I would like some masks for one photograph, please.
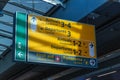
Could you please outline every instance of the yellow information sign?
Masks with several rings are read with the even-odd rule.
[[[56,54],[68,56],[78,56],[88,58],[96,58],[96,49],[95,32],[95,27],[92,25],[85,24],[71,21],[64,20],[53,18],[41,16],[28,15],[28,47],[29,51],[36,52],[40,53],[39,52],[51,54]]]

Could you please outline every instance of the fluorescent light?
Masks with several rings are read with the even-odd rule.
[[[86,80],[91,80],[91,78],[87,78]]]
[[[57,0],[42,0],[44,1],[51,4],[56,5],[61,5],[63,8],[63,3],[61,1]]]
[[[111,72],[106,73],[96,76],[99,77],[100,77],[104,76],[115,73],[118,71],[113,71]]]
[[[56,0],[42,0],[44,1],[51,4],[56,5],[58,4],[54,1]]]

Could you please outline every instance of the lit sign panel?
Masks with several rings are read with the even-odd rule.
[[[92,25],[85,24],[76,22],[70,21],[54,18],[47,17],[43,16],[27,15],[23,13],[18,12],[17,14],[16,12],[16,16],[15,35],[15,53],[14,60],[17,61],[35,62],[40,63],[55,64],[72,66],[85,67],[89,67],[93,68],[97,67],[96,47],[95,34],[95,27]]]

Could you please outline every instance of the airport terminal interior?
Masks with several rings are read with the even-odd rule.
[[[0,0],[0,80],[120,80],[120,0]]]

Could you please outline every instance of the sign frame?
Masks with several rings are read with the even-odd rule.
[[[13,45],[14,49],[13,54],[14,52],[13,57],[13,61],[18,62],[16,61],[21,62],[26,62],[27,58],[27,54],[28,48],[27,50],[28,45],[27,47],[28,44],[27,44],[28,42],[27,43],[28,35],[27,37],[28,33],[27,35],[28,32],[27,29],[28,31],[27,26],[28,25],[26,21],[27,21],[27,14],[22,12],[16,12],[14,16],[14,22],[13,35],[14,38],[12,39],[14,39],[13,42],[14,40]],[[19,31],[21,29],[22,31],[23,29],[20,24],[21,22],[22,21],[18,19],[22,19],[22,17],[24,17],[23,20],[24,18],[23,22],[24,24],[23,25],[27,27],[23,30],[26,31],[25,33],[27,34],[21,37],[24,37],[25,38],[25,42],[23,38],[23,41],[21,38],[21,42],[22,42],[26,43],[23,45],[27,45],[25,46],[24,49],[25,47],[24,52],[27,52],[22,54],[18,53],[17,55],[16,49],[17,51],[16,47],[17,49],[17,43],[18,45],[17,41],[16,36],[17,38],[16,34],[17,34],[21,35],[19,33],[21,32],[16,32],[16,30],[18,26],[22,28],[19,28]],[[18,57],[20,56],[23,56],[23,58]],[[19,51],[23,51],[21,50],[19,49]],[[18,44],[21,45],[21,43]],[[18,47],[21,48],[21,46]],[[21,16],[21,14],[22,14],[22,15]],[[17,15],[18,15],[18,16],[17,17]],[[26,23],[25,24],[25,22],[26,22]],[[23,48],[22,48],[22,49],[23,49]]]
[[[88,60],[92,62],[90,63],[95,62],[96,63],[95,66],[89,66],[79,65],[69,64],[57,63],[49,62],[49,63],[45,61],[46,62],[41,62],[29,61],[28,59],[29,55],[28,51],[29,53],[28,49],[29,51],[28,46],[28,14],[24,13],[21,14],[25,14],[26,16],[26,21],[27,19],[26,23],[25,27],[26,25],[26,33],[27,31],[26,36],[26,47],[25,51],[26,49],[25,59],[23,60],[19,60],[18,58],[18,61],[15,57],[16,57],[16,26],[17,28],[16,23],[17,25],[16,19],[16,15],[21,12],[16,12],[16,14],[14,20],[14,27],[15,25],[14,30],[14,47],[15,51],[14,49],[14,55],[13,53],[14,58],[13,58],[15,62],[24,62],[35,63],[44,64],[48,65],[46,64],[53,65],[66,66],[76,67],[89,68],[97,68],[98,64],[97,58],[86,58],[91,60]],[[81,56],[80,58],[85,58]],[[62,55],[58,55],[56,56],[60,56]],[[40,53],[43,54],[45,53]],[[49,16],[48,18],[50,18]],[[82,24],[84,24],[83,22]],[[44,15],[44,17],[45,17],[45,16]],[[94,29],[95,29],[95,28],[94,27]],[[95,32],[94,31],[94,33],[95,33]],[[95,37],[95,39],[96,39],[96,38]],[[95,41],[96,43],[96,40]],[[96,50],[96,52],[97,52],[97,51]],[[54,55],[55,55],[55,54],[54,53]],[[97,57],[97,54],[96,55]]]

